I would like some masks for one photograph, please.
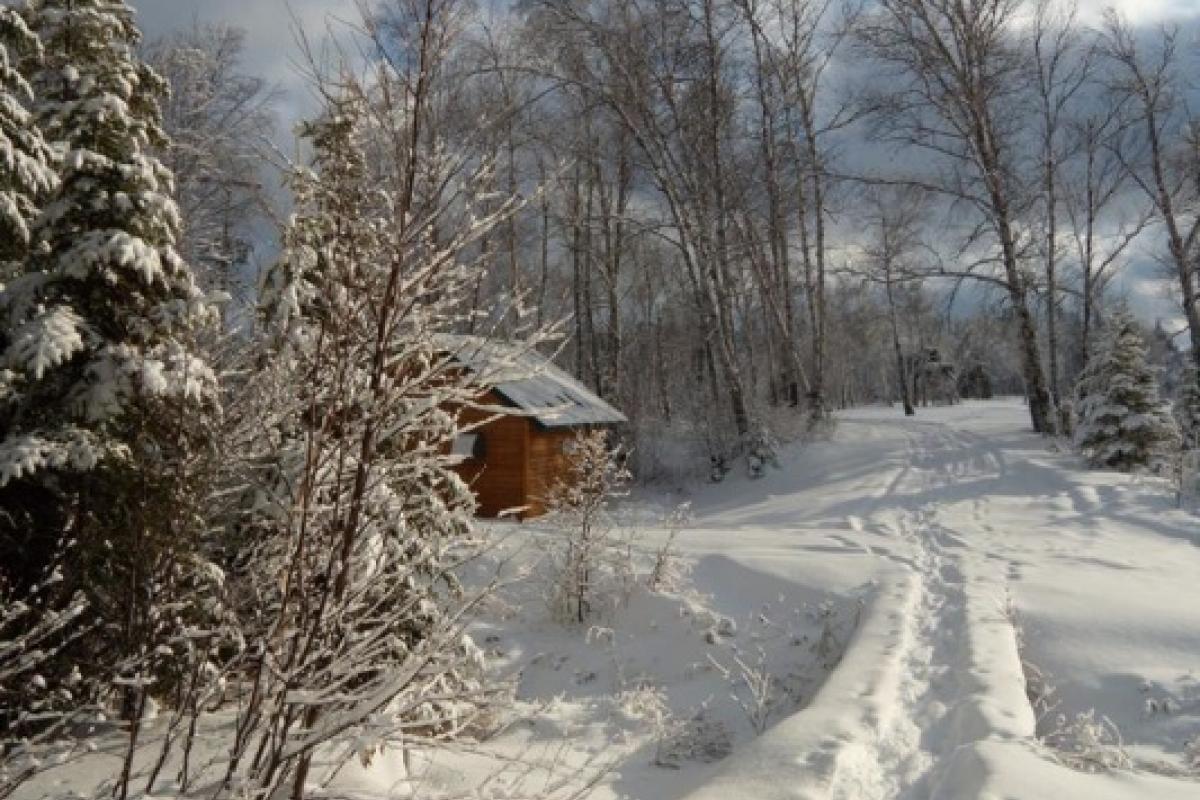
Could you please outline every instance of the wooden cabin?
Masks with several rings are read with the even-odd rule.
[[[625,416],[545,357],[533,351],[517,351],[508,345],[475,337],[445,337],[447,352],[466,370],[476,374],[490,389],[479,398],[477,407],[459,409],[459,420],[468,425],[483,423],[457,439],[452,451],[463,459],[455,468],[477,495],[479,516],[496,517],[509,512],[523,520],[545,514],[544,500],[551,487],[566,474],[568,448],[580,431],[626,423]]]

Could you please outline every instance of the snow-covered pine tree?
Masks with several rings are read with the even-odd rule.
[[[0,285],[19,272],[27,255],[33,223],[37,216],[40,201],[52,190],[57,180],[51,152],[33,121],[28,106],[33,99],[33,92],[23,73],[21,64],[35,64],[41,57],[41,43],[14,8],[0,7]],[[0,324],[0,337],[5,327]]]
[[[78,660],[101,673],[116,669],[125,686],[145,685],[144,654],[156,650],[148,631],[162,629],[150,606],[171,603],[171,591],[188,568],[201,524],[196,479],[205,454],[206,426],[217,411],[216,377],[194,342],[218,317],[174,248],[179,219],[172,197],[172,176],[149,152],[162,142],[157,103],[166,86],[134,53],[139,37],[130,7],[120,0],[29,0],[22,14],[44,46],[43,60],[31,74],[36,122],[46,140],[61,152],[60,180],[33,228],[34,254],[0,294],[10,337],[2,357],[10,393],[0,430],[0,544],[6,551],[2,570],[34,575],[63,539],[75,540],[62,569],[65,589],[85,591],[90,609],[104,624],[98,634],[76,644],[90,656]]]
[[[1126,310],[1118,310],[1110,319],[1103,337],[1077,384],[1075,406],[1075,442],[1092,466],[1128,470],[1140,467],[1160,468],[1169,463],[1179,444],[1179,432],[1167,406],[1161,401],[1155,375],[1146,360],[1146,346],[1135,319]]]
[[[448,223],[444,206],[418,206],[413,185],[392,193],[362,154],[372,132],[365,102],[358,96],[331,101],[324,115],[302,128],[315,153],[312,169],[297,169],[292,181],[298,209],[284,232],[282,257],[264,278],[261,312],[272,344],[259,383],[264,393],[255,465],[237,538],[244,548],[235,593],[252,599],[261,621],[247,623],[249,651],[258,655],[247,668],[251,687],[242,710],[225,781],[236,791],[264,797],[289,784],[296,798],[323,778],[309,770],[316,749],[338,742],[337,752],[349,759],[399,739],[410,743],[453,735],[475,721],[491,695],[480,681],[480,654],[463,630],[478,596],[464,592],[455,579],[456,569],[479,550],[472,523],[474,497],[451,468],[450,443],[458,431],[454,408],[474,401],[482,388],[454,365],[439,334],[462,322],[463,300],[481,273],[471,253],[496,220],[489,217],[459,228]],[[462,186],[462,204],[470,206],[470,190]]]
[[[75,624],[87,606],[81,595],[60,592],[57,554],[49,556],[42,573],[0,569],[0,798],[6,798],[49,763],[55,763],[73,753],[69,745],[59,746],[62,731],[74,718],[57,710],[75,700],[69,674],[59,681],[46,669],[83,629]],[[57,183],[53,154],[33,122],[29,107],[34,95],[23,70],[41,60],[41,43],[14,8],[0,6],[0,297],[5,284],[24,270],[31,241],[31,231],[41,203]],[[18,376],[0,361],[0,431],[4,431],[13,396],[12,383]],[[0,305],[0,354],[8,348],[13,325]],[[9,542],[0,542],[0,563],[7,565],[18,559]]]
[[[17,323],[10,305],[11,295],[4,287],[24,270],[29,255],[32,229],[39,213],[39,206],[57,183],[52,152],[33,123],[28,106],[33,100],[32,89],[25,76],[23,67],[36,65],[42,54],[41,42],[14,8],[0,7],[0,354],[4,354],[12,343]],[[16,398],[16,385],[21,377],[5,360],[0,360],[0,435],[7,430]],[[7,550],[8,543],[0,539],[0,563],[8,563],[12,555]],[[11,591],[21,593],[19,580]],[[0,483],[4,480],[3,466],[0,462]]]

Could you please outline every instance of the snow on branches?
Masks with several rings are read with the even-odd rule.
[[[481,269],[473,248],[497,220],[489,215],[473,224],[451,225],[447,208],[456,207],[470,219],[476,181],[448,181],[456,196],[426,207],[409,181],[391,191],[363,156],[373,129],[368,102],[353,94],[330,102],[324,114],[303,127],[314,151],[312,167],[296,169],[292,179],[298,207],[286,230],[280,259],[264,278],[261,309],[270,347],[255,389],[265,396],[241,513],[234,527],[249,549],[234,579],[242,595],[260,611],[259,622],[247,626],[249,686],[224,780],[233,790],[268,795],[289,783],[296,797],[322,778],[309,771],[316,750],[340,742],[345,758],[365,756],[396,741],[438,740],[468,732],[493,700],[494,690],[483,681],[481,653],[464,631],[481,594],[464,590],[456,575],[481,552],[473,527],[474,497],[453,470],[449,445],[459,431],[455,409],[472,404],[484,391],[477,378],[459,369],[440,336],[466,320],[460,306]],[[404,138],[401,146],[417,148],[421,143]]]
[[[215,320],[215,311],[196,286],[190,269],[173,250],[180,219],[171,196],[172,176],[148,151],[162,141],[157,100],[165,88],[160,78],[139,61],[134,51],[139,38],[130,8],[120,0],[32,0],[25,16],[44,44],[44,56],[31,81],[36,93],[35,118],[45,137],[63,151],[60,180],[32,229],[38,252],[4,290],[0,304],[14,337],[2,353],[14,402],[7,419],[10,435],[36,434],[52,440],[58,427],[81,426],[125,444],[143,456],[163,451],[164,435],[138,444],[141,414],[179,414],[181,419],[215,403],[215,380],[194,342]],[[111,448],[102,448],[94,460],[98,463]]]
[[[29,43],[29,114],[21,118],[54,148],[57,178],[26,182],[42,191],[40,209],[28,226],[30,242],[20,266],[0,290],[0,503],[0,546],[6,553],[0,576],[19,588],[19,577],[44,571],[48,554],[70,540],[61,568],[67,598],[82,593],[91,634],[78,638],[71,654],[93,696],[117,704],[126,720],[149,701],[150,691],[169,691],[170,681],[126,680],[128,675],[168,675],[176,666],[164,666],[180,618],[196,626],[212,606],[201,549],[205,525],[200,509],[212,421],[218,414],[217,380],[199,343],[212,329],[218,317],[174,247],[180,220],[172,196],[173,177],[151,152],[163,144],[158,103],[166,84],[136,56],[139,35],[132,10],[123,0],[27,0],[18,19],[4,9],[0,30],[38,37],[40,50]],[[2,131],[13,116],[11,102],[0,105]],[[7,86],[12,83],[7,55],[0,62]]]
[[[53,156],[39,129],[34,124],[27,104],[33,99],[33,92],[20,67],[23,61],[37,61],[43,54],[40,41],[14,9],[0,6],[0,287],[15,272],[16,266],[24,257],[31,238],[30,230],[37,213],[39,201],[54,188],[57,178],[53,165]]]
[[[610,601],[619,596],[623,559],[613,535],[609,507],[614,499],[623,495],[631,476],[625,466],[623,451],[610,449],[606,432],[601,429],[579,434],[569,445],[565,473],[560,481],[554,485],[545,501],[551,519],[562,525],[561,535],[549,549],[550,603],[556,617],[564,621],[585,622],[589,616],[599,611],[603,601]]]

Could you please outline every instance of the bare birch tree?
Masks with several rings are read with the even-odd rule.
[[[1091,54],[1082,38],[1073,6],[1065,6],[1056,0],[1037,0],[1030,45],[1037,101],[1041,163],[1042,227],[1047,339],[1048,382],[1057,428],[1061,422],[1059,409],[1063,395],[1061,379],[1059,330],[1060,256],[1061,172],[1073,141],[1068,134],[1075,99],[1089,80],[1091,68]]]
[[[898,293],[919,285],[921,270],[913,261],[921,247],[919,226],[924,209],[921,194],[913,190],[878,188],[867,199],[872,230],[870,239],[864,248],[865,270],[860,271],[868,280],[883,287],[896,367],[896,382],[906,416],[914,416],[915,410],[910,371],[911,352],[906,352],[902,342]]]
[[[944,167],[912,180],[970,210],[980,222],[970,230],[969,240],[991,242],[983,260],[999,269],[995,281],[1004,289],[1015,318],[1032,425],[1036,432],[1047,433],[1054,431],[1050,394],[1043,369],[1036,322],[1029,303],[1033,280],[1025,265],[1028,242],[1022,231],[1031,206],[1030,167],[1022,157],[1025,102],[1024,57],[1015,28],[1021,4],[1018,0],[882,0],[862,20],[857,33],[865,52],[894,75],[874,109],[876,118],[885,121],[882,137],[934,159]]]
[[[1076,370],[1082,370],[1087,364],[1096,326],[1097,314],[1106,290],[1122,263],[1122,257],[1153,218],[1153,207],[1147,202],[1138,203],[1131,209],[1123,208],[1129,196],[1130,172],[1119,156],[1118,140],[1123,134],[1122,121],[1114,109],[1109,108],[1074,119],[1069,123],[1070,153],[1062,183],[1064,209],[1070,229],[1069,233],[1079,273],[1079,303],[1080,325],[1075,350]]]
[[[1164,27],[1150,45],[1143,42],[1120,16],[1111,11],[1107,16],[1101,50],[1111,66],[1109,89],[1129,134],[1119,139],[1115,152],[1134,183],[1154,207],[1156,223],[1161,226],[1166,246],[1165,264],[1174,275],[1189,334],[1193,359],[1200,366],[1200,324],[1195,269],[1200,239],[1200,215],[1195,212],[1200,161],[1196,154],[1195,122],[1182,95],[1177,30]]]

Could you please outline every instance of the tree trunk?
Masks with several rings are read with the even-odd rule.
[[[904,355],[900,337],[897,311],[894,296],[892,273],[889,259],[885,258],[885,288],[888,305],[892,336],[897,368],[897,382],[900,389],[904,412],[906,416],[914,416],[915,412],[906,374]]]

